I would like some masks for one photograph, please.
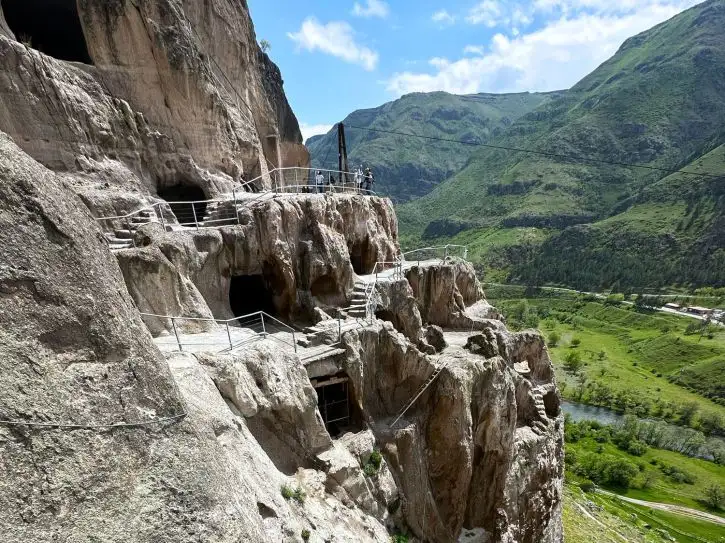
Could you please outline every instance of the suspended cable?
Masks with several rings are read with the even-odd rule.
[[[88,425],[64,423],[42,422],[35,422],[16,420],[0,420],[0,425],[11,426],[18,426],[80,430],[92,430],[107,429],[144,427],[168,423],[183,419],[189,414],[182,412],[181,414],[169,417],[134,423],[116,423]]]
[[[601,159],[582,157],[576,157],[571,155],[521,148],[452,139],[430,136],[416,135],[416,134],[387,130],[347,125],[348,128],[379,133],[424,139],[426,140],[446,142],[492,149],[531,154],[581,163],[593,163],[624,167],[638,168],[643,169],[671,174],[678,173],[685,175],[722,179],[723,175],[708,173],[693,172],[682,170],[664,168],[639,164],[611,161]]]

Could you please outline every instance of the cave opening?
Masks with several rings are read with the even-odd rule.
[[[311,295],[321,303],[332,306],[336,303],[339,296],[337,281],[330,275],[324,275],[314,281],[310,288]]]
[[[7,24],[15,35],[17,40],[43,53],[60,60],[92,64],[78,11],[76,0],[0,0]]]
[[[354,390],[347,375],[343,373],[330,377],[313,379],[312,384],[317,393],[319,410],[326,428],[331,437],[336,438],[347,433],[357,433],[363,430],[363,417],[355,397]]]
[[[376,319],[390,322],[394,324],[394,326],[397,321],[395,314],[390,311],[384,309],[380,309],[375,312]]]
[[[229,296],[230,307],[235,318],[241,317],[262,311],[272,316],[277,316],[277,312],[274,300],[274,294],[268,287],[263,275],[240,275],[231,277]]]
[[[369,239],[367,237],[362,241],[353,243],[349,248],[350,260],[354,270],[357,275],[366,275],[372,272],[373,268],[375,265],[375,259],[371,254],[371,249]]]
[[[560,401],[555,391],[549,391],[543,396],[543,400],[545,408],[546,413],[549,418],[554,419],[558,417],[560,413]]]
[[[170,204],[171,209],[180,225],[187,226],[195,226],[204,219],[207,211],[206,195],[202,189],[194,185],[188,184],[178,184],[161,189],[157,191],[158,196]]]

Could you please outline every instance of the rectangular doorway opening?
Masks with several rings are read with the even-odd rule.
[[[362,431],[362,415],[355,399],[354,391],[348,376],[343,373],[335,376],[315,379],[311,381],[317,393],[319,410],[326,428],[331,437],[336,438],[348,432],[356,433]]]
[[[264,312],[271,316],[277,317],[277,313],[273,293],[266,283],[263,275],[241,275],[231,277],[229,296],[230,309],[236,318],[260,312]]]

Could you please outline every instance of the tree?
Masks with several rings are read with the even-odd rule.
[[[260,49],[265,53],[268,53],[271,49],[271,45],[269,41],[265,39],[264,39],[259,42]]]
[[[549,335],[548,341],[548,345],[551,347],[557,347],[560,340],[561,339],[560,334],[555,331],[552,331]]]
[[[696,402],[689,402],[681,406],[680,411],[680,423],[686,426],[691,426],[694,418],[700,408]]]
[[[582,358],[580,353],[576,351],[568,351],[565,357],[564,369],[569,373],[575,374],[579,372],[582,368],[583,364]]]
[[[577,338],[573,338],[570,343],[570,346],[573,348],[578,348],[581,344],[581,339]]]
[[[725,506],[725,489],[721,486],[717,484],[711,484],[705,491],[705,503],[713,509],[719,509]]]

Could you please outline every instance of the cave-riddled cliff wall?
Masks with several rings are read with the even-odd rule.
[[[78,0],[77,16],[84,35],[68,38],[84,40],[92,64],[63,62],[37,51],[29,35],[16,42],[0,30],[0,127],[28,154],[54,171],[72,173],[77,192],[86,194],[86,200],[99,209],[118,198],[115,192],[131,191],[154,196],[159,189],[181,183],[197,186],[209,197],[228,191],[244,172],[248,179],[278,166],[307,165],[308,158],[297,123],[284,94],[280,72],[259,49],[246,3],[234,0],[186,1]],[[43,18],[43,3],[38,3],[36,17]],[[0,29],[6,28],[6,19],[0,11]]]

